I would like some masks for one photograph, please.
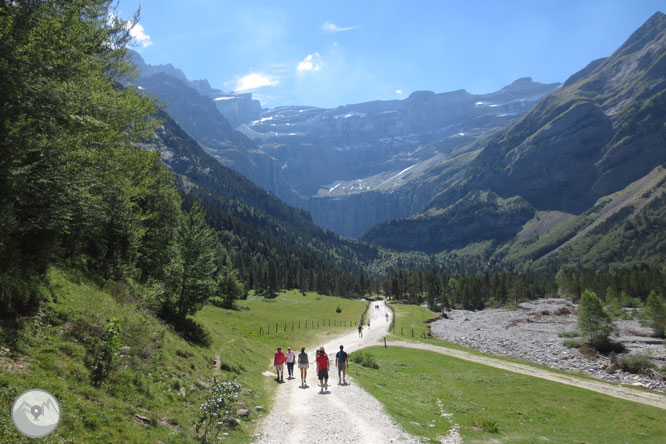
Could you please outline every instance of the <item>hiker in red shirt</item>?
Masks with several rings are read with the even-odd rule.
[[[286,356],[282,351],[281,347],[278,347],[274,359],[274,363],[276,370],[277,375],[276,382],[284,382],[283,378],[284,364],[286,360]]]
[[[320,393],[324,393],[324,389],[327,389],[328,377],[328,371],[330,366],[329,359],[324,350],[324,347],[322,346],[318,355],[316,358],[318,374],[318,378],[320,383],[321,388]]]

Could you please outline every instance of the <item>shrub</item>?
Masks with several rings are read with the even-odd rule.
[[[378,369],[379,367],[374,357],[370,354],[363,352],[355,352],[350,355],[352,362],[353,362],[367,368]]]
[[[231,420],[232,416],[230,410],[233,404],[237,400],[241,386],[235,381],[220,382],[215,378],[209,395],[206,401],[200,405],[201,413],[196,425],[196,430],[202,442],[206,443],[216,441],[225,424],[232,424]]]
[[[470,426],[474,428],[483,430],[492,433],[498,433],[499,429],[497,421],[488,418],[477,416],[471,416],[469,420],[470,422]]]
[[[640,354],[636,355],[630,355],[622,357],[615,358],[615,364],[623,371],[635,374],[640,374],[644,373],[648,370],[656,368],[655,364],[652,363],[648,355]]]
[[[562,332],[558,334],[558,337],[565,338],[575,338],[580,337],[580,332],[578,331],[570,331],[568,332]]]
[[[94,348],[93,360],[90,364],[90,373],[91,381],[94,386],[99,386],[109,375],[113,369],[117,360],[121,345],[119,337],[121,332],[119,319],[114,317],[107,325],[101,340]]]
[[[585,342],[581,339],[567,339],[563,341],[563,345],[568,348],[578,348]]]
[[[597,347],[609,342],[609,335],[615,331],[615,326],[596,294],[586,289],[581,296],[578,311],[578,328],[583,336],[594,346]]]
[[[341,311],[342,311],[340,306],[338,305],[336,309],[336,313],[341,313]]]

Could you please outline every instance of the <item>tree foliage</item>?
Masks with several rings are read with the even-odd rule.
[[[659,296],[653,292],[651,292],[647,299],[643,314],[643,320],[645,324],[652,328],[654,334],[660,337],[666,337],[666,302],[664,298]]]
[[[610,334],[615,331],[615,327],[609,315],[604,309],[602,302],[593,292],[587,290],[582,293],[578,308],[578,330],[589,340],[591,344],[598,347],[603,345],[608,342]]]
[[[216,257],[216,248],[217,238],[213,229],[206,224],[205,213],[199,204],[195,203],[191,209],[183,217],[177,230],[175,243],[172,249],[172,259],[167,268],[165,280],[166,288],[162,295],[163,310],[168,314],[182,319],[200,309],[206,301],[216,293],[217,287],[215,276],[217,270]]]

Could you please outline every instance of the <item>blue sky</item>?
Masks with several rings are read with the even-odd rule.
[[[464,89],[472,93],[486,93],[495,91],[521,77],[529,77],[544,83],[563,81],[591,61],[609,55],[655,12],[666,9],[663,1],[643,0],[556,0],[513,1],[509,0],[413,1],[322,1],[132,0],[119,0],[118,14],[127,19],[141,4],[141,19],[135,30],[135,48],[150,65],[170,63],[184,71],[189,80],[207,79],[214,88],[251,92],[267,107],[302,105],[329,107],[372,100],[401,99],[418,90],[441,92]]]

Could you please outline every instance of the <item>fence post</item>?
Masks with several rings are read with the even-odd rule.
[[[262,327],[260,326],[259,332],[259,336],[262,336]]]
[[[411,336],[414,337],[414,332],[413,327],[411,331]]]
[[[404,335],[404,327],[401,327],[401,335]]]
[[[385,348],[387,348],[386,339],[385,335],[383,339],[384,339],[384,344]]]
[[[292,324],[291,329],[293,332],[294,328],[294,323],[292,320]]]
[[[270,335],[270,323],[267,327],[267,335]]]

